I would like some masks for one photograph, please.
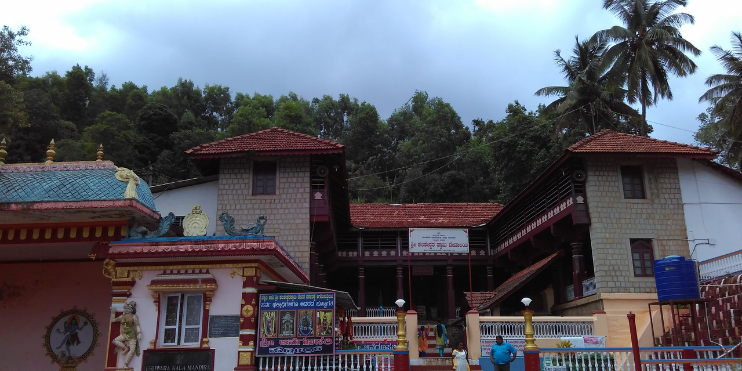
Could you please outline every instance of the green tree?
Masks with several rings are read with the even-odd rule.
[[[715,143],[711,146],[722,150],[723,161],[739,169],[742,162],[742,106],[742,34],[738,32],[732,32],[732,50],[726,50],[719,46],[712,46],[711,51],[717,58],[726,72],[725,74],[715,74],[706,79],[706,84],[711,87],[698,100],[712,103],[712,110],[708,112],[707,120],[700,119],[702,124],[696,139],[705,144]],[[718,138],[712,141],[703,138]],[[708,137],[709,132],[716,133]]]
[[[562,57],[560,49],[554,52],[555,63],[561,69],[568,86],[551,86],[540,89],[534,94],[538,96],[555,96],[559,98],[544,107],[543,113],[553,118],[556,132],[575,131],[581,134],[593,134],[604,129],[616,129],[620,120],[620,115],[631,117],[637,116],[636,111],[624,103],[625,91],[619,87],[609,87],[608,75],[606,73],[607,67],[603,64],[602,55],[607,46],[607,39],[600,37],[595,37],[589,40],[580,42],[576,36],[573,54],[567,61]]]
[[[170,137],[172,134],[178,131],[178,118],[165,106],[158,103],[150,103],[143,108],[140,112],[135,125],[137,136],[134,147],[138,153],[140,163],[144,165],[151,161],[159,156],[160,152],[173,149],[173,143]]]
[[[725,117],[729,108],[709,106],[704,114],[702,113],[696,118],[700,124],[698,131],[694,134],[694,139],[699,145],[711,148],[720,152],[717,161],[720,163],[735,169],[739,171],[741,169],[742,147],[742,142],[733,138],[730,134],[725,123]]]
[[[30,46],[32,43],[21,38],[27,36],[29,31],[27,27],[21,26],[20,30],[13,32],[11,28],[6,25],[0,31],[0,81],[11,84],[16,75],[26,75],[32,71],[31,62],[34,57],[23,57],[17,49],[23,46]]]
[[[203,90],[203,97],[205,105],[205,114],[206,128],[210,130],[225,129],[229,126],[230,122],[235,110],[229,88],[221,85],[212,85],[206,84]]]
[[[274,125],[281,128],[314,136],[318,136],[320,129],[314,126],[312,108],[310,102],[293,92],[289,92],[290,94],[282,96],[275,102],[276,108],[273,120]]]
[[[27,126],[27,116],[24,110],[23,98],[23,94],[4,81],[0,81],[0,134],[6,134],[11,127],[16,126]]]
[[[612,63],[611,74],[612,80],[619,86],[626,85],[628,102],[632,104],[637,102],[641,104],[642,129],[640,135],[647,135],[648,131],[646,116],[647,107],[656,104],[661,97],[672,101],[673,96],[669,81],[669,74],[683,77],[695,72],[696,64],[685,54],[700,55],[700,50],[682,36],[680,29],[684,24],[694,24],[694,17],[683,12],[674,13],[678,8],[687,4],[686,0],[668,0],[662,1],[640,0],[604,0],[604,7],[616,15],[623,24],[598,32],[595,37],[606,38],[613,42],[604,55],[606,63]]]
[[[60,112],[63,119],[74,122],[81,132],[87,125],[86,118],[88,105],[93,89],[87,65],[84,70],[79,64],[74,66],[65,75],[66,85],[65,83],[64,100]]]
[[[360,107],[357,99],[351,98],[346,94],[340,94],[337,101],[329,95],[324,95],[322,99],[314,98],[312,101],[314,116],[314,126],[320,129],[319,137],[326,139],[336,141],[343,137],[349,124],[347,119]]]
[[[60,141],[58,153],[59,159],[63,161],[78,161],[83,160],[90,161],[96,158],[97,149],[102,144],[104,148],[104,159],[112,161],[118,166],[134,169],[141,166],[137,154],[133,149],[136,138],[136,133],[133,125],[124,114],[107,111],[97,117],[94,124],[85,128],[81,138],[77,140],[68,140]]]
[[[225,131],[219,133],[218,139],[222,139],[255,132],[267,129],[272,126],[271,118],[274,111],[274,103],[271,95],[264,96],[257,93],[251,98],[248,94],[237,93],[234,102],[237,109]]]

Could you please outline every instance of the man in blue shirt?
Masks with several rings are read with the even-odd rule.
[[[503,337],[499,335],[496,338],[496,343],[491,346],[490,353],[490,359],[494,366],[494,371],[510,371],[510,363],[515,360],[517,353],[517,349],[509,343],[503,341]]]

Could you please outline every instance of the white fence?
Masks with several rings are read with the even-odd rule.
[[[533,317],[533,325],[536,338],[550,338],[569,337],[590,336],[594,335],[593,330],[594,317]],[[523,317],[517,317],[480,317],[480,335],[482,339],[494,339],[497,335],[501,335],[506,339],[524,339],[524,335],[525,325]]]
[[[308,356],[288,356],[258,357],[258,371],[334,371],[338,370],[345,371],[391,371],[393,368],[393,354],[389,352],[336,351],[336,355]]]
[[[375,307],[373,308],[367,308],[365,309],[366,313],[366,317],[393,317],[395,316],[396,308],[394,307]]]
[[[640,348],[641,367],[643,371],[684,371],[684,365],[691,365],[694,371],[731,371],[740,360],[728,356],[720,347],[694,347],[690,348],[676,347],[658,347],[656,348]],[[540,355],[545,369],[558,369],[566,371],[635,371],[634,357],[631,348],[549,348],[540,350]],[[693,350],[693,358],[686,359],[682,356],[683,350]]]
[[[699,274],[701,280],[710,280],[738,272],[742,271],[742,250],[698,263]]]
[[[397,330],[398,326],[396,322],[392,323],[365,323],[353,322],[353,338],[358,340],[373,339],[397,339]]]

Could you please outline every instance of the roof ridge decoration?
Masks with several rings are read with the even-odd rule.
[[[264,231],[264,227],[267,222],[268,218],[263,215],[258,216],[256,223],[248,226],[244,226],[239,229],[235,226],[235,219],[226,212],[220,213],[219,219],[223,224],[224,229],[227,234],[231,236],[263,235]]]
[[[710,149],[669,141],[632,134],[618,132],[607,129],[587,137],[568,147],[567,151],[574,153],[656,153],[675,154],[700,155],[703,157],[716,156],[718,152]]]
[[[209,224],[209,219],[207,215],[202,212],[200,205],[194,205],[191,212],[185,216],[183,220],[184,236],[206,236]]]
[[[275,151],[320,150],[339,150],[345,147],[342,144],[326,139],[321,138],[276,127],[272,128],[203,144],[194,147],[185,151],[186,154],[195,155],[222,155],[230,153],[238,153],[250,151],[264,151],[268,152]]]
[[[128,182],[124,195],[124,198],[131,199],[138,199],[137,191],[136,188],[139,184],[139,177],[132,170],[125,168],[121,167],[117,167],[115,175],[116,179],[123,182]]]
[[[171,226],[175,219],[175,213],[171,212],[165,217],[160,219],[160,223],[158,229],[150,232],[146,227],[139,226],[135,218],[130,219],[127,223],[127,232],[126,239],[142,239],[157,238],[163,236],[169,231]]]
[[[33,163],[15,164],[5,164],[0,167],[0,173],[14,173],[37,172],[62,171],[89,170],[97,170],[114,169],[118,168],[111,162],[107,161],[96,162],[88,161],[82,162],[59,162],[47,165],[42,163],[37,164]]]

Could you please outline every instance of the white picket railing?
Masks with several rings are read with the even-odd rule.
[[[393,317],[395,316],[396,308],[394,307],[374,307],[372,308],[367,308],[365,309],[366,313],[366,317]]]
[[[551,338],[568,337],[593,336],[593,317],[533,317],[533,325],[536,338]],[[517,317],[480,317],[480,336],[484,339],[494,339],[497,335],[501,335],[506,339],[524,339],[524,335],[525,325],[523,317]]]
[[[353,323],[353,338],[358,340],[373,339],[397,339],[397,322],[393,323]]]
[[[353,309],[346,309],[345,311],[347,316],[356,317],[357,317],[358,311],[359,310]]]
[[[258,371],[334,371],[338,370],[347,371],[391,371],[393,368],[393,355],[391,352],[343,351],[336,351],[336,355],[306,356],[288,356],[258,357]]]
[[[690,364],[694,371],[731,371],[734,365],[740,361],[731,357],[718,347],[658,347],[656,348],[640,348],[641,370],[646,371],[683,371],[686,364]],[[558,369],[566,371],[635,371],[634,357],[631,348],[549,348],[540,350],[540,355],[545,369]],[[693,358],[687,359],[683,358],[682,351],[692,349],[694,354]]]
[[[738,272],[742,271],[742,251],[738,251],[736,252],[724,255],[698,263],[700,279],[704,281],[726,276]]]

